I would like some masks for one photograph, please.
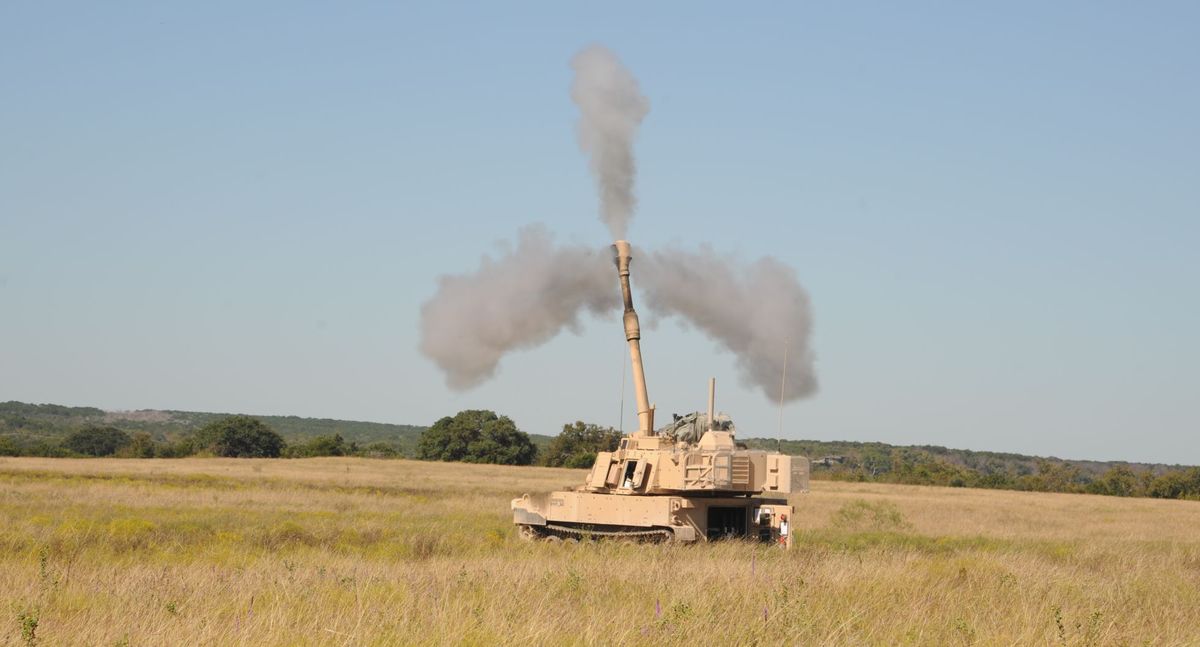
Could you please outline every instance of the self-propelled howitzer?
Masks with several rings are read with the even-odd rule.
[[[736,442],[732,420],[714,411],[715,380],[709,380],[708,410],[677,417],[671,424],[654,429],[654,407],[649,401],[641,356],[639,320],[633,306],[630,279],[631,247],[627,241],[618,241],[613,245],[624,306],[623,324],[631,356],[639,429],[621,439],[615,451],[599,453],[585,483],[567,490],[523,496],[512,501],[514,520],[523,535],[532,538],[628,537],[652,540],[703,541],[732,537],[749,537],[790,546],[793,509],[786,496],[808,490],[809,459],[743,447]]]

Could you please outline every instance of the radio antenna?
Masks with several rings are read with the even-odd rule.
[[[779,423],[777,435],[777,451],[781,451],[781,440],[783,423],[784,399],[786,384],[786,379],[787,365],[789,345],[785,342],[783,361],[783,368],[781,374],[781,384],[779,406]]]

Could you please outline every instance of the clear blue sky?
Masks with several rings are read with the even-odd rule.
[[[425,424],[463,408],[491,408],[511,416],[528,432],[551,433],[575,418],[616,425],[624,344],[617,320],[588,320],[583,332],[507,358],[497,378],[472,392],[453,393],[416,349],[418,311],[443,273],[473,270],[481,255],[528,223],[541,222],[566,241],[605,245],[592,181],[575,139],[568,58],[593,41],[610,46],[636,74],[652,105],[638,141],[640,206],[629,235],[636,246],[706,241],[747,259],[773,254],[795,268],[814,301],[820,393],[785,410],[784,437],[884,441],[1105,459],[1199,463],[1200,276],[1200,5],[1193,2],[822,3],[746,8],[727,3],[485,4],[452,8],[445,3],[3,3],[0,18],[0,398],[114,408],[168,408],[314,416]],[[773,436],[777,407],[736,382],[733,360],[696,332],[665,321],[644,339],[651,398],[663,413],[703,408],[707,374],[718,376],[718,406],[734,415],[743,435]]]

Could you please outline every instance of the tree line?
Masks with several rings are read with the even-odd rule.
[[[813,477],[818,479],[1109,495],[1113,496],[1200,500],[1200,467],[1133,466],[1054,460],[1010,454],[956,450],[937,447],[897,447],[876,443],[835,443],[815,441],[771,441],[750,438],[748,445],[813,457]],[[397,445],[384,442],[360,443],[346,440],[337,432],[290,443],[270,425],[252,416],[235,415],[218,418],[179,438],[153,437],[149,432],[124,430],[115,426],[91,424],[73,430],[60,438],[33,438],[18,442],[13,435],[0,435],[0,456],[171,458],[193,456],[292,458],[327,456],[406,457]],[[614,451],[623,435],[615,429],[578,421],[564,425],[562,431],[541,448],[508,417],[489,410],[465,410],[440,419],[421,433],[415,448],[407,457],[425,460],[580,468],[590,467],[599,451]],[[840,449],[844,454],[820,457],[820,449]]]
[[[0,456],[170,458],[205,456],[248,458],[292,458],[320,456],[363,456],[392,457],[401,455],[398,449],[386,443],[373,443],[361,446],[355,442],[348,442],[339,434],[321,435],[302,442],[289,443],[271,426],[256,418],[244,414],[218,418],[180,439],[154,438],[149,432],[124,430],[115,426],[90,424],[69,432],[60,439],[40,438],[19,444],[13,436],[0,436]]]
[[[921,449],[893,447],[885,451],[869,451],[853,456],[836,456],[819,458],[814,464],[813,477],[834,480],[1047,492],[1096,494],[1110,496],[1200,500],[1200,467],[1183,467],[1172,469],[1135,468],[1128,465],[1112,465],[1102,469],[1084,469],[1067,461],[1034,458],[1032,469],[1020,464],[1015,468],[995,460],[982,461],[975,464],[960,464]]]
[[[159,443],[173,443],[186,439],[198,429],[231,414],[191,411],[145,409],[136,411],[107,412],[95,407],[76,407],[53,404],[34,404],[15,401],[0,402],[0,439],[7,438],[24,453],[44,453],[61,449],[61,438],[84,427],[116,427],[131,436],[144,432]],[[426,426],[406,425],[292,416],[254,416],[270,426],[288,441],[288,445],[298,445],[322,436],[330,438],[340,434],[346,443],[357,442],[359,451],[366,451],[367,446],[376,445],[372,452],[390,451],[413,457],[417,439]],[[538,442],[548,441],[549,437],[535,437]]]
[[[520,431],[509,417],[485,410],[464,410],[452,417],[445,417],[437,421],[420,436],[417,449],[417,458],[431,460],[522,465],[540,464],[544,466],[582,468],[591,466],[598,452],[614,450],[622,437],[621,433],[613,429],[579,421],[564,425],[562,432],[551,440],[544,450],[539,450],[526,433]]]
[[[317,436],[307,440],[289,443],[270,425],[253,416],[233,415],[219,418],[179,438],[154,437],[147,431],[129,431],[113,425],[89,424],[71,431],[60,438],[28,438],[19,443],[13,435],[0,435],[0,456],[163,458],[202,456],[246,458],[296,458],[326,456],[405,457],[398,446],[384,442],[364,444],[346,440],[338,433]],[[565,425],[562,432],[541,452],[528,433],[519,430],[511,418],[486,410],[465,410],[438,420],[421,434],[413,457],[417,459],[502,464],[589,467],[597,452],[614,450],[622,434],[614,430],[581,422]]]

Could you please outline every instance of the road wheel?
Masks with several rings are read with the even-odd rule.
[[[527,525],[518,525],[518,533],[520,538],[529,541],[535,540],[539,538],[539,533],[534,527]]]

